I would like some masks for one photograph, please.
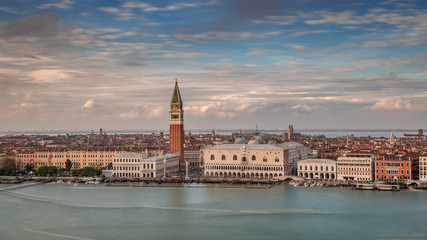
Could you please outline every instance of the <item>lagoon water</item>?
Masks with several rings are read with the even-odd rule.
[[[0,239],[137,239],[287,239],[427,239],[427,191],[408,191],[395,192],[359,191],[346,188],[313,188],[295,187],[285,184],[278,185],[269,189],[228,188],[236,185],[224,185],[220,188],[206,188],[201,184],[192,184],[187,187],[114,187],[102,185],[80,185],[76,187],[65,184],[42,184],[6,191],[0,191]],[[11,185],[0,185],[1,189]]]

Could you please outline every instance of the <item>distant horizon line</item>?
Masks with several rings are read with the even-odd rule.
[[[303,128],[299,129],[294,127],[294,132],[392,132],[406,132],[417,131],[420,129],[425,130],[427,129],[417,128],[412,129],[406,128],[342,128]],[[96,130],[92,129],[67,130],[63,129],[55,129],[45,130],[0,130],[0,133],[85,133],[85,132],[89,133],[94,132],[98,133],[99,129]],[[241,131],[246,134],[249,131],[255,131],[257,128],[219,128],[215,129],[207,128],[202,128],[198,129],[188,129],[184,132],[210,132],[213,130],[216,132],[235,132],[237,133]],[[169,132],[169,129],[104,129],[103,127],[103,132],[109,133],[126,132],[126,133],[135,132],[153,133],[158,132]],[[258,129],[259,132],[287,132],[289,129],[282,129],[278,128],[274,129]]]

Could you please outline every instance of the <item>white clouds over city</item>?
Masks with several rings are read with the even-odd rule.
[[[427,10],[422,2],[419,7],[370,4],[354,9],[342,5],[321,7],[314,9],[295,6],[284,10],[281,0],[272,7],[251,7],[253,3],[216,1],[209,2],[187,1],[174,3],[125,1],[116,3],[95,1],[89,6],[81,2],[64,0],[43,2],[33,1],[26,5],[14,2],[0,9],[3,14],[0,27],[0,107],[4,110],[0,122],[5,129],[17,129],[30,123],[36,128],[96,128],[99,123],[113,128],[154,129],[167,128],[168,105],[173,87],[173,79],[178,77],[189,128],[246,128],[258,124],[267,128],[280,128],[290,123],[301,123],[301,127],[331,128],[351,126],[365,128],[382,126],[385,120],[390,127],[404,127],[405,123],[421,124],[426,116],[427,63],[425,44],[427,37]],[[406,114],[402,120],[393,116],[402,112]],[[16,9],[26,9],[21,13]]]

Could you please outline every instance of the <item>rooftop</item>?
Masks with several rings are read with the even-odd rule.
[[[217,150],[236,150],[244,148],[251,150],[283,150],[283,147],[278,146],[274,145],[266,144],[223,144],[212,147],[208,148],[208,149]]]
[[[335,160],[327,159],[304,159],[306,160],[302,160],[298,162],[305,163],[336,163],[336,161]]]

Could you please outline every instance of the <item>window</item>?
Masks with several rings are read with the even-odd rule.
[[[226,160],[226,156],[224,155],[222,155],[221,158],[221,160]]]
[[[263,157],[263,162],[267,162],[267,158],[265,157]]]
[[[244,158],[243,156],[242,161],[245,162],[247,161],[245,156]]]
[[[237,160],[237,156],[235,154],[233,157],[233,160]]]
[[[275,159],[275,162],[279,162],[279,158],[277,156]]]
[[[252,155],[252,161],[255,161],[256,160],[256,156],[254,155]]]
[[[210,158],[211,160],[215,160],[215,156],[212,154]]]

